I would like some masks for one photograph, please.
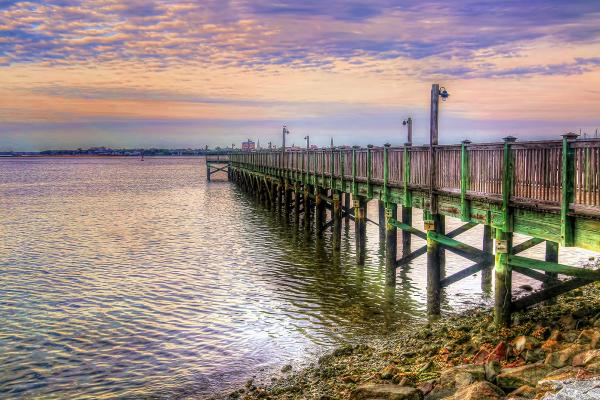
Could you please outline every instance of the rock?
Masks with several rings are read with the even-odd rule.
[[[595,350],[589,350],[578,354],[573,357],[572,364],[575,367],[584,367],[591,364],[600,363],[600,350],[593,349]]]
[[[496,378],[496,384],[503,389],[508,391],[513,390],[525,385],[535,386],[539,380],[545,377],[549,372],[553,370],[552,366],[542,363],[535,363],[513,368],[502,369],[500,373]]]
[[[391,379],[398,373],[398,369],[397,368],[394,364],[391,364],[387,366],[380,372],[381,379],[382,379],[386,380]]]
[[[485,378],[488,381],[494,383],[496,382],[496,378],[501,369],[500,366],[499,362],[495,360],[491,360],[493,361],[490,361],[484,366]]]
[[[499,343],[498,344],[491,353],[487,361],[491,361],[494,360],[499,361],[503,361],[507,358],[508,347],[506,342],[503,341]]]
[[[588,400],[597,400],[600,396],[600,380],[596,379],[592,379],[588,380],[582,380],[563,382],[560,386],[560,391],[555,394],[549,394],[544,397],[545,400],[563,400],[567,399]]]
[[[354,350],[353,346],[349,345],[344,345],[335,349],[332,353],[333,356],[337,357],[351,355],[354,351]]]
[[[528,350],[525,352],[524,359],[526,363],[535,363],[539,361],[541,361],[545,359],[546,355],[541,349],[537,348],[536,349]]]
[[[558,322],[563,328],[567,330],[571,330],[576,328],[577,322],[575,318],[570,314],[566,314],[561,317]]]
[[[555,351],[559,348],[559,344],[557,340],[552,339],[548,339],[542,344],[541,349],[542,351],[550,353],[551,352]]]
[[[290,372],[292,369],[292,365],[288,364],[289,365],[286,365],[281,368],[281,372],[284,373]]]
[[[593,329],[587,329],[582,331],[576,341],[576,343],[584,345],[589,345],[593,349],[598,349],[600,344],[600,329],[595,328]]]
[[[357,387],[351,394],[351,399],[359,400],[364,399],[393,400],[422,400],[424,396],[422,392],[416,388],[390,384],[364,384]]]
[[[575,379],[580,379],[584,378],[588,376],[584,369],[568,366],[563,368],[550,372],[547,376],[540,380],[536,386],[537,390],[542,392],[547,391],[551,391],[558,390],[561,386],[563,381]]]
[[[450,398],[453,400],[473,400],[504,399],[505,393],[501,389],[489,382],[484,381],[474,383],[459,390]]]
[[[588,347],[586,346],[575,344],[573,344],[559,351],[548,354],[545,360],[545,363],[554,367],[555,368],[561,368],[565,366],[570,365],[572,361],[574,356],[588,349]]]
[[[435,364],[431,361],[429,361],[423,364],[424,365],[419,366],[417,372],[420,374],[427,372],[433,369],[434,365]]]
[[[512,341],[513,350],[514,350],[516,354],[520,354],[524,351],[533,349],[539,345],[538,341],[532,337],[523,335],[516,338]]]
[[[536,394],[536,389],[533,387],[528,385],[524,385],[509,394],[509,398],[513,398],[514,397],[519,398],[532,399],[534,398]]]
[[[597,375],[600,374],[600,361],[597,361],[590,363],[585,366],[585,369],[588,373]]]
[[[434,389],[436,382],[435,380],[432,380],[424,382],[422,384],[418,386],[418,389],[424,394],[422,395],[426,395],[428,394]]]
[[[448,387],[455,387],[460,388],[485,379],[485,370],[483,366],[475,365],[462,365],[445,370],[441,373],[440,380],[441,386]]]
[[[552,330],[548,339],[549,340],[559,341],[563,339],[561,332],[558,330]]]

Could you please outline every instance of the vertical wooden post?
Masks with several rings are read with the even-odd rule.
[[[559,243],[554,242],[550,241],[546,241],[545,257],[545,261],[549,262],[558,263],[559,261]],[[551,272],[545,272],[547,277],[548,275],[549,281],[544,283],[542,286],[545,287],[551,286],[553,282],[557,280],[558,274]],[[546,304],[556,304],[556,298],[552,298],[545,301]]]
[[[295,225],[299,226],[300,216],[300,190],[299,185],[296,181],[293,186],[294,206],[294,215]]]
[[[358,183],[356,178],[357,176],[357,152],[358,146],[353,146],[352,155],[352,196],[355,201],[358,195]]]
[[[429,211],[424,211],[424,227],[427,233],[427,293],[428,315],[433,316],[439,316],[441,312],[441,276],[439,244],[433,239],[432,233],[436,231],[437,225],[436,215],[432,215]]]
[[[207,161],[206,166],[207,181],[211,182],[209,181],[211,181],[211,176],[210,165]]]
[[[395,285],[396,281],[396,272],[397,250],[397,230],[396,226],[389,223],[391,219],[397,220],[397,205],[387,201],[385,210],[386,244],[386,285]]]
[[[570,142],[576,139],[578,135],[571,133],[563,134],[562,149],[562,187],[561,210],[561,245],[566,246],[572,246],[574,241],[574,223],[573,218],[569,216],[570,206],[573,201],[574,193],[574,151],[570,144]]]
[[[403,179],[403,188],[404,192],[402,208],[402,223],[412,226],[412,194],[409,189],[410,177],[410,153],[408,150],[411,145],[410,143],[405,143],[403,151],[404,170]],[[410,254],[411,244],[411,233],[403,229],[402,234],[402,250],[403,256]]]
[[[378,221],[379,235],[380,243],[383,243],[385,241],[386,233],[386,222],[385,216],[386,204],[384,200],[378,200]]]
[[[311,190],[310,185],[305,185],[304,188],[304,228],[306,231],[310,230],[310,223],[312,208],[312,199],[310,198],[310,194]]]
[[[291,211],[292,201],[292,191],[290,187],[289,181],[287,178],[284,185],[284,192],[285,210],[286,216],[290,216],[289,215]]]
[[[334,155],[334,149],[332,145],[330,152],[330,186],[332,190],[336,190],[336,181],[334,177],[334,170],[335,172],[334,163],[335,158]],[[332,194],[333,196],[333,191]]]
[[[280,181],[279,180],[276,184],[276,194],[275,192],[276,206],[277,210],[281,210],[282,203],[281,205],[282,199],[282,185]]]
[[[323,224],[324,226],[325,212],[325,204],[323,199],[321,198],[324,193],[324,189],[317,186],[315,189],[315,203],[316,207],[315,222],[317,233],[318,235],[322,234]]]
[[[372,180],[372,151],[373,145],[369,144],[368,146],[367,144],[367,197],[369,200],[372,199],[373,195]]]
[[[434,187],[436,179],[436,168],[435,151],[434,146],[438,145],[438,117],[439,95],[439,85],[433,83],[431,93],[430,124],[430,139],[429,150],[430,158],[429,191],[429,208],[424,213],[424,223],[427,234],[427,271],[428,293],[428,313],[431,317],[440,315],[441,309],[441,250],[439,245],[434,239],[432,233],[442,229],[442,222],[437,209],[437,197],[434,193]]]
[[[365,197],[361,196],[354,197],[354,205],[355,211],[354,215],[355,221],[355,230],[356,246],[357,262],[359,265],[363,265],[365,260],[366,242],[366,236],[367,202]]]
[[[512,153],[511,144],[517,139],[511,136],[504,138],[502,190],[502,212],[503,216],[501,226],[496,229],[495,279],[495,323],[499,326],[510,326],[511,320],[512,296],[512,271],[509,262],[509,256],[512,250],[513,239],[512,226],[512,214],[509,203],[513,188],[514,172],[514,158]]]
[[[492,227],[489,225],[483,225],[483,237],[482,250],[487,253],[492,254],[493,250],[493,244]],[[492,281],[492,267],[487,267],[482,269],[481,284],[482,289],[486,292],[490,290]]]
[[[350,217],[350,209],[351,205],[350,200],[350,193],[346,192],[344,193],[344,197],[345,219],[346,225],[349,225]]]
[[[325,185],[325,150],[321,150],[321,186],[324,187]]]
[[[333,223],[333,248],[337,253],[341,248],[341,241],[342,221],[341,198],[341,193],[337,190],[332,190],[333,209],[332,213]]]
[[[389,149],[391,145],[387,142],[384,146],[383,155],[383,194],[382,199],[379,200],[378,205],[379,233],[380,239],[380,243],[387,242],[386,238],[387,234],[386,219],[386,211],[387,203],[389,203]]]
[[[461,145],[461,219],[464,223],[470,221],[470,202],[467,198],[467,192],[469,189],[470,182],[469,181],[470,174],[468,154],[467,145],[472,142],[468,140],[464,140]]]

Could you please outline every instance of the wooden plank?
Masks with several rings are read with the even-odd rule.
[[[418,249],[412,252],[408,255],[404,256],[397,261],[396,266],[399,267],[403,265],[408,263],[416,258],[425,254],[427,250],[427,246],[423,246]]]
[[[542,291],[536,292],[530,295],[513,301],[512,304],[512,311],[515,312],[523,310],[528,307],[570,291],[593,282],[593,280],[588,280],[580,278],[574,278],[567,281],[559,283]]]
[[[590,280],[600,280],[600,270],[593,270],[574,267],[562,264],[538,260],[536,260],[514,255],[509,255],[509,265],[525,268],[534,269],[560,274],[582,278]]]
[[[469,259],[477,262],[484,261],[489,261],[493,260],[493,255],[482,251],[476,248],[443,235],[436,232],[430,232],[429,237],[447,249],[457,254]]]
[[[513,254],[517,254],[530,248],[543,242],[544,242],[544,239],[536,238],[532,238],[520,244],[513,247]]]
[[[542,273],[540,273],[534,270],[520,267],[516,266],[512,266],[512,270],[521,274],[537,280],[540,281],[545,282],[549,280],[548,276]]]
[[[398,221],[395,219],[390,219],[388,222],[394,226],[404,231],[410,232],[410,233],[415,235],[424,240],[428,239],[427,238],[427,234],[411,226]]]

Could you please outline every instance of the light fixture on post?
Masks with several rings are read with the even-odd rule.
[[[412,146],[412,119],[413,118],[409,117],[407,119],[402,122],[404,126],[407,126],[407,140],[406,144],[410,146],[411,144]]]

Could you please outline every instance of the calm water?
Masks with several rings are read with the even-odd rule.
[[[0,160],[0,398],[194,398],[234,387],[254,374],[292,362],[303,362],[321,350],[368,335],[381,335],[425,318],[426,277],[423,256],[398,275],[398,286],[391,290],[384,287],[383,257],[376,225],[368,226],[368,254],[365,267],[355,266],[353,228],[345,227],[341,256],[333,257],[328,232],[322,240],[295,228],[291,221],[260,204],[229,182],[205,182],[203,159],[148,158],[143,163],[136,159],[50,159]],[[478,274],[447,290],[444,308],[446,313],[489,301],[489,293],[482,292]],[[576,264],[590,256],[586,251],[564,251],[560,261]],[[447,274],[466,265],[459,257],[447,255]],[[481,234],[480,226],[461,237],[470,244],[479,245]],[[369,208],[370,218],[377,220],[377,207],[374,201]],[[526,253],[539,257],[539,246]],[[420,224],[419,212],[415,212],[415,224]],[[459,225],[448,221],[449,230]],[[423,243],[413,238],[415,247]]]

